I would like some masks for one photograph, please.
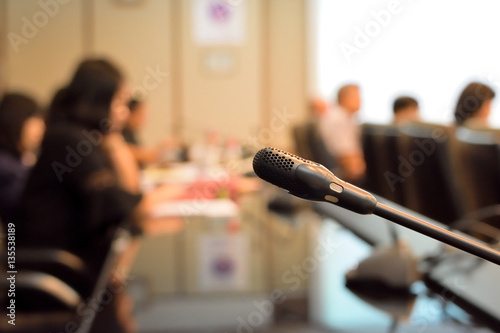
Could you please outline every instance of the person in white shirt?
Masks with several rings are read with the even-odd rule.
[[[340,177],[349,182],[360,183],[363,179],[366,167],[364,160],[360,138],[361,132],[356,116],[361,104],[359,86],[351,84],[340,88],[337,95],[337,104],[330,107],[319,120],[319,132],[329,153],[336,159],[339,167]]]

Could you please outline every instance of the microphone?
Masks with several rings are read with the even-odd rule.
[[[377,201],[375,197],[368,192],[341,180],[322,165],[273,147],[268,147],[260,150],[255,156],[253,162],[253,168],[257,176],[270,183],[288,191],[292,195],[304,199],[314,201],[325,201],[342,207],[360,214],[374,214],[447,244],[494,263],[500,266],[500,252],[481,244],[425,221],[404,213]]]
[[[260,150],[255,156],[253,162],[253,167],[257,176],[270,183],[288,191],[291,194],[300,198],[312,201],[321,201],[333,203],[342,207],[360,214],[372,214],[376,206],[377,202],[376,198],[370,193],[355,186],[339,179],[329,170],[322,165],[302,158],[292,154],[276,148],[268,147]]]

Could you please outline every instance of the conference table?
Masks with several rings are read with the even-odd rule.
[[[323,217],[317,238],[342,245],[313,271],[305,282],[308,286],[308,326],[331,332],[457,332],[500,332],[500,288],[494,288],[500,279],[500,269],[496,266],[450,247],[430,238],[373,215],[359,215],[328,203],[313,203],[312,208]],[[233,179],[213,172],[205,183],[198,170],[186,164],[177,168],[149,170],[143,179],[145,187],[171,182],[193,183],[193,179],[197,179],[197,189],[212,188],[214,178],[226,185],[210,192],[214,195],[192,198],[157,206],[155,213],[160,219],[146,228],[146,241],[131,273],[138,278],[149,274],[147,283],[150,293],[157,295],[191,295],[215,291],[219,295],[236,292],[251,293],[264,293],[270,288],[266,278],[270,274],[261,268],[271,269],[265,261],[270,245],[254,247],[249,253],[248,244],[262,244],[262,216],[248,222],[247,226],[259,226],[253,231],[240,229],[242,225],[229,223],[238,220],[243,206],[251,212],[247,216],[265,215],[266,205],[261,194],[269,186],[254,177]],[[443,256],[431,269],[425,268],[422,280],[413,284],[409,293],[404,295],[377,295],[361,293],[346,286],[346,273],[371,254],[374,248],[389,246],[393,240],[394,231],[406,243],[414,256],[422,263],[425,258]],[[248,271],[236,271],[229,280],[222,281],[211,280],[209,263],[213,258],[202,258],[213,251],[215,244],[224,244],[224,251],[234,254],[235,263],[241,258],[251,264]],[[379,197],[379,201],[442,227],[442,225]],[[181,223],[173,228],[164,222],[162,218],[182,216]],[[241,202],[242,193],[251,193],[250,202]],[[300,262],[305,255],[291,262]],[[224,269],[227,262],[218,268]]]
[[[312,321],[317,325],[337,332],[500,332],[500,288],[497,283],[500,279],[500,267],[459,250],[452,248],[433,239],[373,215],[359,215],[329,203],[314,203],[314,209],[325,218],[323,237],[330,237],[330,241],[343,245],[322,265],[323,269],[316,276],[316,281],[311,282],[310,310]],[[394,232],[406,243],[414,257],[420,262],[419,269],[423,272],[422,279],[412,285],[408,294],[374,293],[359,292],[346,287],[346,273],[371,254],[374,248],[382,248],[392,245]],[[441,227],[446,226],[384,199],[378,198],[383,203]]]
[[[233,258],[237,267],[241,266],[240,259],[253,256],[247,249],[252,238],[247,229],[247,225],[258,224],[242,219],[246,211],[253,208],[258,216],[264,202],[255,194],[261,187],[261,182],[254,177],[246,177],[231,172],[223,166],[213,166],[205,169],[194,163],[182,163],[165,168],[151,168],[143,171],[142,180],[142,187],[146,191],[158,186],[181,185],[186,187],[186,192],[176,199],[159,203],[150,211],[150,218],[144,229],[143,253],[135,265],[135,272],[139,275],[149,270],[157,272],[150,283],[152,292],[158,294],[173,294],[202,292],[206,290],[223,290],[246,289],[249,283],[248,278],[242,278],[247,272],[236,272],[232,279],[226,280],[225,287],[213,280],[202,278],[210,275],[210,268],[203,266],[215,258],[210,257],[210,253],[220,251],[233,251],[237,254]],[[224,250],[211,250],[216,244]]]

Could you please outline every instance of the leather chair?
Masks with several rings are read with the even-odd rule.
[[[467,195],[467,211],[472,211],[496,204],[500,204],[500,147],[495,133],[459,128],[456,133],[457,159],[457,167],[460,167],[459,172],[459,178],[461,187]]]
[[[398,143],[399,131],[397,127],[390,125],[368,124],[363,124],[361,137],[364,156],[366,164],[366,189],[389,200],[402,205],[404,201],[403,183],[398,181],[398,160],[399,152]]]
[[[456,224],[457,228],[465,229],[472,228],[476,230],[480,228],[485,229],[479,233],[488,235],[491,238],[499,239],[500,230],[500,148],[498,132],[473,130],[465,128],[458,128],[455,137],[456,152],[454,156],[454,164],[457,170],[456,175],[457,181],[460,187],[460,192],[464,194],[465,198],[465,207],[466,213]]]
[[[16,251],[16,267],[19,271],[16,275],[16,292],[15,296],[16,308],[16,325],[9,325],[6,320],[0,322],[0,331],[12,333],[57,332],[76,331],[83,333],[89,332],[92,327],[95,314],[87,315],[89,310],[85,311],[85,315],[81,315],[82,309],[95,308],[96,304],[89,304],[96,301],[99,308],[99,301],[103,300],[101,293],[105,290],[115,268],[117,261],[127,248],[131,238],[130,234],[126,229],[118,228],[113,234],[106,257],[97,278],[92,281],[89,294],[87,289],[81,289],[81,285],[88,277],[86,265],[80,258],[66,251],[58,249],[24,249]],[[1,306],[5,308],[10,301],[6,293],[2,292],[0,299]],[[10,282],[3,278],[0,284],[1,290],[8,290]],[[7,263],[6,254],[4,251],[1,256],[2,263]],[[5,267],[1,267],[3,271],[7,271]]]
[[[405,171],[399,175],[404,178],[403,184],[405,199],[404,206],[445,224],[449,224],[460,218],[465,212],[462,195],[456,182],[452,165],[453,129],[448,127],[434,124],[412,123],[400,127],[400,150],[401,154],[399,158],[400,168]]]
[[[321,164],[333,172],[336,173],[337,164],[335,157],[330,154],[325,145],[323,140],[318,132],[317,125],[314,121],[310,121],[296,126],[293,130],[293,137],[297,154],[304,158]]]

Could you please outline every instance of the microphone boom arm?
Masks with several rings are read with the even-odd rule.
[[[377,201],[375,197],[368,192],[338,178],[322,165],[305,159],[273,147],[268,147],[260,150],[254,157],[253,166],[255,173],[261,178],[273,184],[286,190],[293,195],[306,200],[328,202],[360,214],[374,214],[393,222],[469,253],[496,264],[500,266],[500,252],[467,238],[435,225],[399,211]]]
[[[404,213],[384,204],[383,204],[378,201],[373,213],[388,220],[420,233],[447,244],[488,261],[500,265],[500,252],[474,241],[464,237],[425,221]]]

